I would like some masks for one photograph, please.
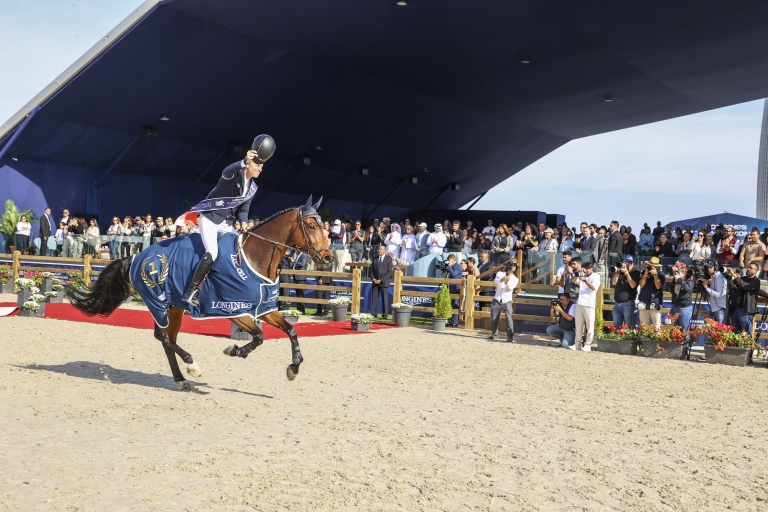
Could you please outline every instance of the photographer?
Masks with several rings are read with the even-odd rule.
[[[745,331],[751,336],[752,332],[753,319],[758,310],[757,305],[758,295],[760,291],[760,280],[756,277],[760,267],[755,263],[750,263],[746,270],[746,276],[741,277],[734,268],[726,268],[725,270],[731,278],[731,286],[733,290],[737,290],[741,293],[734,293],[733,296],[740,296],[740,304],[733,304],[738,307],[733,312],[732,324],[736,332]]]
[[[710,317],[716,321],[721,323],[725,323],[728,306],[727,298],[728,286],[726,279],[718,269],[716,262],[709,260],[706,265],[707,273],[707,277],[701,284],[706,291],[709,297]]]
[[[594,272],[592,263],[587,262],[582,265],[583,273],[575,273],[572,282],[579,285],[579,292],[576,309],[575,323],[576,333],[575,341],[573,346],[568,347],[574,351],[580,349],[586,352],[591,352],[591,346],[594,336],[595,308],[597,292],[600,287],[600,276]],[[582,344],[585,328],[586,330],[586,339],[582,348]]]
[[[461,266],[457,261],[455,254],[449,254],[447,261],[448,265],[443,273],[447,273],[447,278],[452,279],[463,279],[463,271]],[[460,294],[460,285],[449,285],[450,294]],[[457,327],[459,318],[458,314],[454,314],[448,324],[450,326]],[[459,309],[459,299],[452,299],[452,308]]]
[[[558,299],[553,299],[550,314],[551,318],[558,318],[558,323],[547,326],[547,334],[559,340],[563,348],[567,348],[575,344],[575,316],[576,304],[571,301],[571,296],[567,293],[561,292]]]
[[[661,310],[663,299],[663,287],[667,276],[659,271],[661,266],[657,257],[652,257],[649,262],[644,263],[644,267],[639,281],[640,291],[638,298],[638,305],[640,321],[640,325],[654,325],[655,329],[660,329],[661,325]]]
[[[512,311],[513,292],[518,284],[518,280],[515,274],[517,267],[517,261],[514,259],[506,261],[503,269],[497,272],[494,280],[496,285],[496,292],[491,303],[491,316],[492,332],[488,339],[494,339],[498,335],[500,314],[503,308],[505,313],[507,325],[507,342],[514,342],[514,337]]]
[[[570,263],[572,259],[572,251],[567,250],[562,253],[563,265],[556,270],[555,279],[555,284],[559,286],[558,293],[560,294],[564,292],[564,287],[567,280],[572,280],[572,271],[570,267]]]
[[[635,300],[638,293],[637,289],[641,277],[639,271],[634,269],[634,258],[630,255],[625,255],[623,263],[611,268],[613,275],[611,282],[614,288],[614,293],[615,301],[612,312],[613,318],[613,325],[618,328],[625,324],[636,328]]]
[[[692,278],[692,274],[683,262],[677,262],[671,266],[672,283],[671,286],[672,302],[672,306],[670,310],[670,315],[680,315],[675,323],[686,330],[690,327],[692,313],[693,291],[695,283]]]
[[[464,238],[463,233],[460,227],[460,223],[458,220],[454,220],[452,225],[452,229],[448,230],[445,234],[446,236],[446,247],[449,252],[454,252],[461,253],[462,251]]]

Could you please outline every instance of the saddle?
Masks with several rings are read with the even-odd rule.
[[[250,267],[245,257],[238,256],[240,237],[231,232],[218,236],[219,253],[200,289],[199,306],[191,306],[180,299],[192,279],[193,272],[198,262],[206,252],[199,234],[192,234],[174,238],[152,245],[146,250],[134,256],[130,272],[131,283],[148,308],[158,326],[168,327],[168,312],[173,306],[188,310],[193,319],[232,318],[243,316],[259,317],[278,309],[279,282],[270,280]]]

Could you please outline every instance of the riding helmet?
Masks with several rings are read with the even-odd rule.
[[[264,134],[255,137],[252,146],[252,150],[258,150],[258,157],[253,160],[254,162],[263,164],[274,154],[276,147],[275,141],[271,136]]]

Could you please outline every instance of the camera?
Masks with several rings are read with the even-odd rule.
[[[573,276],[579,278],[586,277],[586,271],[582,269],[580,269],[573,272]]]
[[[693,278],[694,280],[701,281],[705,280],[707,276],[707,271],[705,263],[702,261],[694,261],[688,268],[689,273]]]
[[[551,300],[551,305],[554,306],[559,306],[560,304],[559,298],[554,298],[552,299]]]
[[[610,272],[614,273],[618,270],[625,269],[627,268],[627,263],[622,261],[615,265],[610,265],[609,268]]]
[[[507,260],[504,264],[503,270],[504,268],[505,273],[509,273],[512,269],[517,267],[517,262],[514,260]]]

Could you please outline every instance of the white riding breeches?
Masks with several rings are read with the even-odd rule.
[[[218,235],[221,233],[235,233],[234,228],[228,224],[225,220],[218,224],[213,223],[212,221],[203,215],[199,215],[198,220],[198,225],[203,244],[207,252],[211,254],[213,261],[217,260],[218,252]]]

